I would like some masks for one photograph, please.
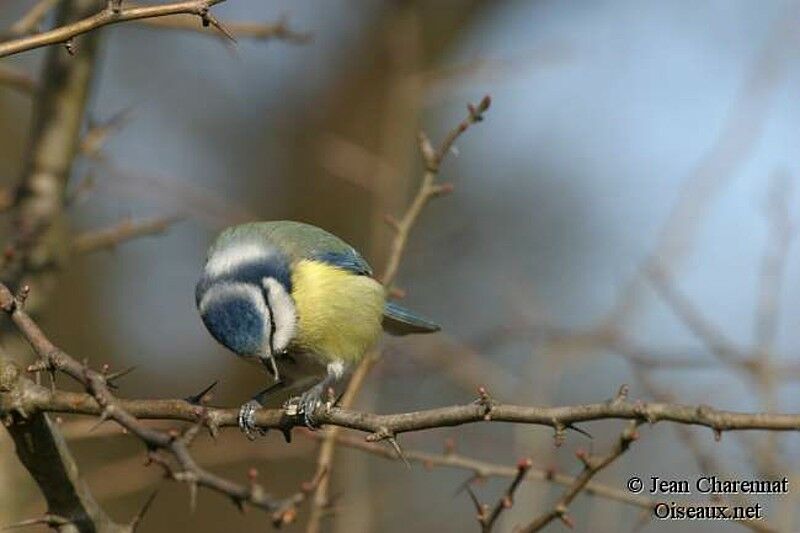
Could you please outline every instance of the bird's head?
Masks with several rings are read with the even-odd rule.
[[[211,248],[196,290],[196,303],[205,326],[215,339],[238,355],[273,360],[275,356],[285,351],[295,335],[297,320],[295,306],[291,296],[291,266],[287,256],[275,247],[252,235],[228,235],[224,233]]]

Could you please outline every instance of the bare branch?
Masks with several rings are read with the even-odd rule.
[[[482,513],[479,518],[483,533],[488,533],[492,531],[503,511],[512,507],[516,490],[525,478],[532,467],[532,461],[529,459],[521,459],[517,466],[517,472],[504,494],[497,502],[489,514]]]
[[[0,43],[0,57],[4,57],[18,53],[50,45],[67,43],[73,38],[104,26],[129,21],[180,14],[190,14],[200,18],[204,26],[211,24],[209,8],[226,0],[193,0],[159,5],[131,7],[115,10],[110,6],[84,19],[68,24],[34,35],[19,38]]]
[[[491,103],[490,96],[485,96],[477,106],[468,105],[469,114],[460,124],[450,131],[438,149],[434,149],[425,134],[421,132],[419,136],[419,146],[426,169],[417,193],[402,218],[392,225],[396,232],[390,250],[390,255],[380,280],[386,286],[390,288],[397,274],[402,256],[410,233],[425,206],[433,198],[449,191],[448,187],[435,183],[442,162],[452,148],[455,142],[471,125],[483,120],[483,115],[488,109]]]
[[[450,451],[441,454],[405,449],[404,454],[410,462],[420,464],[427,469],[436,467],[453,468],[470,472],[474,478],[481,479],[495,477],[514,479],[518,474],[518,468],[479,460]],[[587,494],[649,510],[656,503],[650,499],[607,485],[591,482],[584,489]],[[368,453],[388,460],[399,461],[397,455],[387,447],[367,442],[360,438],[348,435],[340,434],[336,437],[338,445]],[[570,487],[576,478],[550,470],[532,466],[526,473],[525,480],[547,482]],[[303,432],[303,435],[316,440],[323,440],[326,434]]]
[[[270,23],[238,22],[226,22],[225,25],[233,37],[238,39],[245,38],[256,40],[267,40],[278,39],[292,43],[301,44],[309,42],[312,38],[311,34],[293,30],[289,27],[287,19],[283,18],[276,22]],[[140,19],[138,23],[154,28],[160,29],[186,31],[206,33],[202,26],[198,25],[194,17],[187,15],[179,15],[174,17],[164,18],[156,18]]]
[[[32,371],[52,370],[64,373],[83,385],[89,394],[81,395],[86,406],[90,405],[101,420],[113,420],[140,439],[148,447],[150,460],[162,466],[168,478],[186,483],[192,493],[199,487],[205,487],[226,495],[238,506],[249,505],[269,511],[275,524],[285,523],[288,516],[294,516],[294,507],[305,498],[305,493],[298,493],[284,500],[279,500],[270,496],[256,483],[246,486],[240,485],[205,470],[194,461],[188,450],[196,430],[182,434],[174,432],[162,432],[143,424],[111,393],[107,376],[80,363],[52,344],[22,308],[22,301],[13,295],[4,286],[0,286],[0,308],[6,311],[40,358],[38,362],[28,368]],[[35,396],[44,389],[17,374],[12,384],[3,387],[0,402],[0,412],[25,418],[31,413],[38,413],[25,403],[24,397]],[[192,421],[198,424],[211,426],[214,422],[208,419],[205,408],[180,401],[184,408],[188,406]],[[13,375],[15,366],[6,360],[0,360],[2,374]]]
[[[425,166],[425,171],[417,193],[401,219],[397,220],[389,216],[387,220],[395,231],[388,259],[380,279],[388,291],[392,291],[392,285],[397,274],[410,232],[416,223],[423,209],[431,199],[441,195],[446,190],[436,181],[441,163],[452,147],[455,140],[473,124],[483,119],[483,113],[490,107],[491,99],[486,95],[477,106],[468,103],[468,116],[448,134],[438,150],[433,149],[426,135],[420,131],[419,146]],[[362,387],[365,379],[377,359],[376,353],[369,353],[360,361],[339,404],[346,409],[352,406]],[[314,496],[312,514],[307,530],[310,533],[318,531],[323,509],[328,505],[328,491],[330,479],[329,474],[318,486]],[[330,473],[333,460],[338,430],[334,428],[322,444],[317,461],[317,472],[324,471]],[[387,436],[393,440],[393,435]]]
[[[578,456],[584,464],[583,470],[576,478],[574,483],[565,491],[552,510],[544,513],[519,531],[526,533],[532,533],[541,530],[554,520],[558,519],[572,529],[574,523],[567,513],[569,505],[584,489],[589,482],[594,476],[613,462],[629,449],[632,442],[638,439],[638,433],[636,429],[637,423],[633,423],[619,437],[615,446],[608,454],[600,458],[594,458],[585,453],[579,452]]]
[[[75,393],[45,388],[22,376],[13,364],[6,360],[0,361],[0,375],[5,376],[0,392],[0,415],[13,417],[9,423],[13,425],[46,411],[96,415],[115,421],[149,446],[152,460],[163,466],[170,478],[196,486],[208,487],[227,495],[240,505],[246,503],[272,511],[274,523],[283,523],[296,513],[296,505],[305,499],[308,491],[302,491],[285,500],[275,500],[264,494],[262,490],[240,486],[209,473],[197,465],[188,452],[188,445],[201,424],[213,428],[238,426],[238,410],[198,406],[183,400],[125,400],[114,397],[108,387],[107,376],[89,369],[53,345],[21,307],[21,301],[0,285],[0,305],[41,358],[40,363],[30,366],[32,371],[51,368],[65,373],[84,385],[89,393]],[[580,422],[615,419],[630,420],[637,424],[665,421],[711,428],[717,434],[726,430],[759,429],[781,431],[800,431],[800,415],[729,412],[702,406],[689,406],[677,404],[632,402],[622,393],[612,400],[603,403],[560,407],[528,407],[495,403],[484,391],[479,399],[469,404],[400,414],[380,415],[335,408],[318,414],[320,423],[355,429],[369,433],[368,440],[380,440],[402,433],[479,422],[509,422],[548,426],[560,433]],[[564,497],[565,506],[559,506],[547,516],[565,519],[565,508],[578,493],[587,488],[591,477],[623,452],[624,442],[632,440],[635,433],[632,429],[621,437],[615,452],[597,463],[586,458],[587,469],[576,478]],[[299,417],[290,417],[282,410],[267,409],[256,412],[256,422],[260,427],[287,430],[305,422]],[[184,433],[163,432],[144,425],[140,420],[145,418],[192,421],[194,430]],[[174,465],[159,454],[158,450],[169,453],[175,461]],[[425,460],[416,452],[406,454],[410,460]],[[315,487],[324,478],[320,470]]]
[[[108,228],[77,235],[73,242],[73,251],[79,254],[85,254],[107,249],[111,249],[125,242],[142,237],[156,235],[163,233],[182,218],[177,216],[167,216],[140,220],[127,219]]]

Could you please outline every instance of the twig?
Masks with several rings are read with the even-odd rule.
[[[28,35],[35,32],[43,20],[57,4],[59,0],[39,0],[19,19],[10,27],[9,34],[16,36]]]
[[[565,491],[551,510],[543,514],[521,529],[521,533],[533,533],[541,530],[554,520],[558,519],[572,529],[574,522],[567,513],[569,505],[584,489],[594,476],[613,462],[629,449],[632,442],[639,438],[636,428],[638,424],[634,422],[620,435],[614,448],[606,455],[598,459],[592,457],[585,453],[577,453],[584,465],[583,470],[576,478],[574,483]]]
[[[451,150],[455,142],[471,125],[483,120],[483,115],[488,109],[491,103],[490,96],[485,96],[477,106],[468,105],[469,114],[457,127],[450,131],[438,149],[434,149],[426,135],[420,131],[419,140],[419,145],[425,166],[425,170],[419,190],[401,219],[397,220],[390,218],[386,220],[396,232],[390,250],[390,254],[381,279],[385,286],[390,288],[397,274],[402,256],[410,233],[425,206],[431,199],[451,191],[452,187],[446,184],[437,184],[436,180],[441,165],[444,159]]]
[[[503,511],[512,507],[516,490],[525,478],[532,467],[532,463],[531,459],[521,459],[517,466],[517,472],[502,497],[498,500],[490,513],[481,512],[478,517],[479,522],[483,533],[488,533],[492,531]]]
[[[475,479],[483,479],[497,477],[513,479],[518,475],[518,468],[479,460],[450,451],[442,454],[431,453],[417,450],[404,449],[404,454],[410,462],[420,464],[427,469],[438,467],[453,468],[470,472]],[[590,482],[585,489],[585,493],[646,509],[651,509],[655,502],[643,496],[638,496],[611,486]],[[395,452],[384,446],[366,442],[361,438],[340,433],[336,438],[338,445],[357,450],[392,461],[400,461]],[[550,470],[534,467],[528,470],[524,479],[528,481],[542,481],[564,486],[570,486],[576,478]],[[313,432],[301,432],[305,437],[322,441],[327,435]]]
[[[57,27],[51,30],[34,35],[19,38],[0,43],[0,57],[4,57],[18,53],[50,45],[67,43],[77,36],[108,25],[129,21],[180,14],[187,14],[199,17],[204,26],[212,25],[221,32],[227,33],[226,29],[209,11],[211,7],[226,0],[192,0],[159,5],[132,7],[126,7],[116,10],[109,6],[95,14],[75,22]]]
[[[225,21],[225,26],[235,38],[246,38],[256,40],[266,40],[279,39],[290,43],[301,44],[309,42],[312,38],[311,33],[299,32],[290,28],[286,19],[282,18],[276,22],[267,23]],[[193,17],[188,15],[184,16],[180,15],[174,17],[164,18],[155,18],[142,19],[137,22],[152,28],[206,33]]]
[[[386,218],[395,231],[388,259],[380,279],[385,287],[390,290],[398,271],[401,259],[410,233],[425,206],[433,198],[450,191],[450,187],[435,183],[441,163],[451,149],[455,140],[473,124],[483,119],[483,113],[488,110],[492,100],[486,95],[477,106],[468,105],[468,116],[448,134],[438,150],[434,150],[425,134],[420,131],[419,146],[426,167],[417,193],[401,219]],[[307,527],[307,533],[316,533],[319,529],[324,509],[328,504],[328,491],[331,477],[330,473],[333,460],[338,431],[335,427],[323,442],[317,460],[317,472],[325,471],[329,474],[318,486],[314,495],[311,517]],[[362,387],[366,377],[377,359],[376,355],[371,353],[365,356],[355,370],[340,403],[341,407],[346,409],[352,406]]]
[[[140,220],[128,219],[108,228],[77,235],[74,239],[72,247],[74,252],[80,254],[85,254],[115,247],[125,242],[145,236],[157,235],[164,232],[181,219],[177,216],[167,216]]]

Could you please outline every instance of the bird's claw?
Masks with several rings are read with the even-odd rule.
[[[324,405],[328,407],[330,406],[322,401],[322,388],[314,387],[300,396],[289,399],[283,406],[288,416],[292,416],[303,415],[305,426],[312,431],[320,428],[316,420],[315,414],[318,409]]]
[[[258,436],[262,436],[266,434],[266,431],[256,425],[255,420],[255,413],[261,406],[257,401],[251,400],[241,406],[238,416],[238,425],[241,430],[250,441],[255,440]]]

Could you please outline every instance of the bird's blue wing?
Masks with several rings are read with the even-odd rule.
[[[359,275],[373,276],[373,272],[371,267],[361,255],[354,249],[350,248],[349,250],[337,251],[328,251],[314,254],[314,259],[321,262],[344,269]]]
[[[391,301],[387,301],[384,308],[383,327],[387,332],[393,335],[403,335],[415,333],[431,333],[439,331],[442,328],[437,324],[421,317],[415,313]]]

